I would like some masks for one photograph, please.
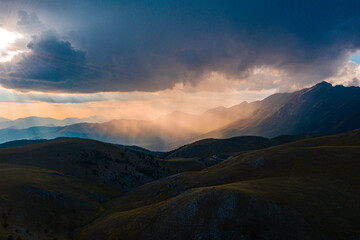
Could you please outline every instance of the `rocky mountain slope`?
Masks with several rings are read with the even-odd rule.
[[[275,101],[270,97],[261,102],[267,102],[274,107],[271,111],[267,105],[264,109],[264,105],[257,109],[253,115],[245,121],[236,121],[225,127],[208,135],[217,135],[221,137],[228,137],[242,135],[258,135],[268,137],[274,137],[283,134],[299,135],[300,134],[316,134],[320,135],[333,134],[358,128],[360,127],[360,108],[358,107],[360,103],[360,87],[355,87],[333,86],[325,81],[310,88],[301,90],[287,95],[286,99],[282,101]]]

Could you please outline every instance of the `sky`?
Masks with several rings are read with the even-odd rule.
[[[68,117],[86,117],[96,115],[109,118],[144,119],[153,119],[175,110],[196,114],[217,106],[231,106],[244,101],[256,101],[277,92],[294,91],[323,81],[350,86],[360,86],[360,2],[356,0],[333,1],[307,0],[302,1],[260,0],[245,1],[195,0],[172,1],[104,0],[100,1],[68,0],[0,0],[0,116],[12,119],[29,116],[53,117],[60,119]]]

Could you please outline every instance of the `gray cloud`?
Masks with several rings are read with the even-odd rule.
[[[360,48],[360,2],[355,0],[346,0],[341,2],[333,0],[299,1],[264,0],[246,1],[163,1],[149,2],[125,1],[56,1],[36,2],[35,6],[27,7],[19,1],[15,1],[17,8],[21,7],[29,12],[36,12],[46,24],[56,29],[60,36],[39,35],[29,45],[30,53],[23,53],[7,78],[0,81],[5,87],[49,91],[86,92],[109,91],[130,91],[134,90],[153,91],[168,88],[181,81],[195,84],[212,70],[243,81],[255,81],[249,77],[254,68],[264,66],[279,69],[288,74],[286,86],[296,85],[303,86],[317,82],[334,75],[349,57],[349,53]],[[38,18],[23,13],[18,22],[36,22]],[[272,81],[261,83],[261,88],[277,87]],[[253,86],[253,82],[248,83]]]
[[[118,97],[110,94],[98,94],[100,93],[92,94],[65,94],[67,95],[62,94],[40,93],[31,93],[31,94],[15,92],[16,91],[5,89],[0,89],[0,102],[28,103],[35,102],[61,103],[78,103],[97,102],[104,101]]]
[[[17,26],[19,26],[22,31],[29,32],[32,34],[43,31],[46,29],[45,24],[42,23],[35,12],[32,12],[28,13],[27,11],[21,10],[18,13],[18,17]]]
[[[103,79],[105,77],[100,70],[93,66],[89,65],[84,51],[74,49],[69,41],[61,40],[59,36],[54,32],[50,31],[45,31],[38,36],[34,36],[31,42],[27,46],[29,52],[21,54],[14,60],[14,64],[10,64],[8,69],[12,69],[2,83],[5,87],[12,88],[26,89],[49,90],[55,91],[60,89],[77,88],[87,92],[95,80]]]
[[[360,86],[360,80],[359,79],[355,77],[355,78],[352,79],[351,82],[349,82],[348,86]]]

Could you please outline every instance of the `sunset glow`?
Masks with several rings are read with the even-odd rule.
[[[10,44],[14,43],[17,39],[21,39],[24,36],[18,33],[10,32],[2,28],[0,28],[0,62],[4,62],[11,61],[14,56],[22,52],[23,51],[16,50],[12,50],[8,48]]]
[[[103,240],[126,239],[142,240],[279,239],[360,239],[360,177],[360,0],[304,0],[300,1],[256,0],[185,0],[179,1],[157,0],[0,0],[0,239],[61,240]]]

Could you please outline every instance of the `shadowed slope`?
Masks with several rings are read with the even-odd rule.
[[[212,159],[216,163],[228,158],[239,154],[243,152],[265,148],[298,140],[307,137],[305,136],[280,136],[276,138],[272,139],[254,136],[243,136],[239,137],[235,137],[227,139],[204,139],[184,146],[171,152],[166,157],[166,159],[179,158],[196,158],[205,161]]]
[[[23,239],[70,239],[70,234],[73,228],[82,226],[101,214],[104,202],[127,191],[145,183],[167,175],[153,157],[109,144],[87,139],[62,139],[19,147],[0,149],[0,212],[1,220],[0,237],[6,236]]]
[[[162,173],[157,161],[153,157],[137,152],[114,146],[114,145],[86,139],[64,139],[26,146],[2,149],[0,151],[0,163],[2,166],[21,167],[38,167],[57,170],[65,174],[79,177],[96,183],[113,185],[124,189],[134,187],[139,184],[150,181],[160,177]],[[130,179],[124,181],[125,176]]]
[[[103,211],[103,202],[115,194],[108,189],[89,183],[77,177],[63,175],[62,173],[45,169],[29,168],[0,168],[0,211],[1,221],[0,233],[1,239],[27,239],[31,240],[40,239],[70,239],[69,235],[72,229],[77,226],[81,226],[95,218]]]
[[[360,166],[360,130],[338,135],[305,140],[261,150],[245,153],[199,172],[182,173],[165,179],[147,184],[110,203],[106,214],[79,232],[83,239],[115,239],[123,235],[130,239],[166,239],[170,231],[175,238],[208,239],[251,239],[258,238],[305,239],[347,239],[360,237],[360,226],[357,220],[360,213],[360,177],[358,173]]]
[[[261,102],[261,107],[257,109],[253,115],[244,121],[236,121],[223,128],[209,134],[222,137],[229,137],[243,135],[254,135],[270,137],[274,137],[283,134],[299,135],[300,134],[312,134],[323,135],[334,134],[359,128],[360,126],[360,112],[359,108],[360,100],[360,87],[355,87],[333,86],[325,81],[310,88],[301,90],[287,95],[286,99],[276,103],[272,98],[277,95],[271,96]],[[263,103],[267,102],[273,102],[273,110]]]

